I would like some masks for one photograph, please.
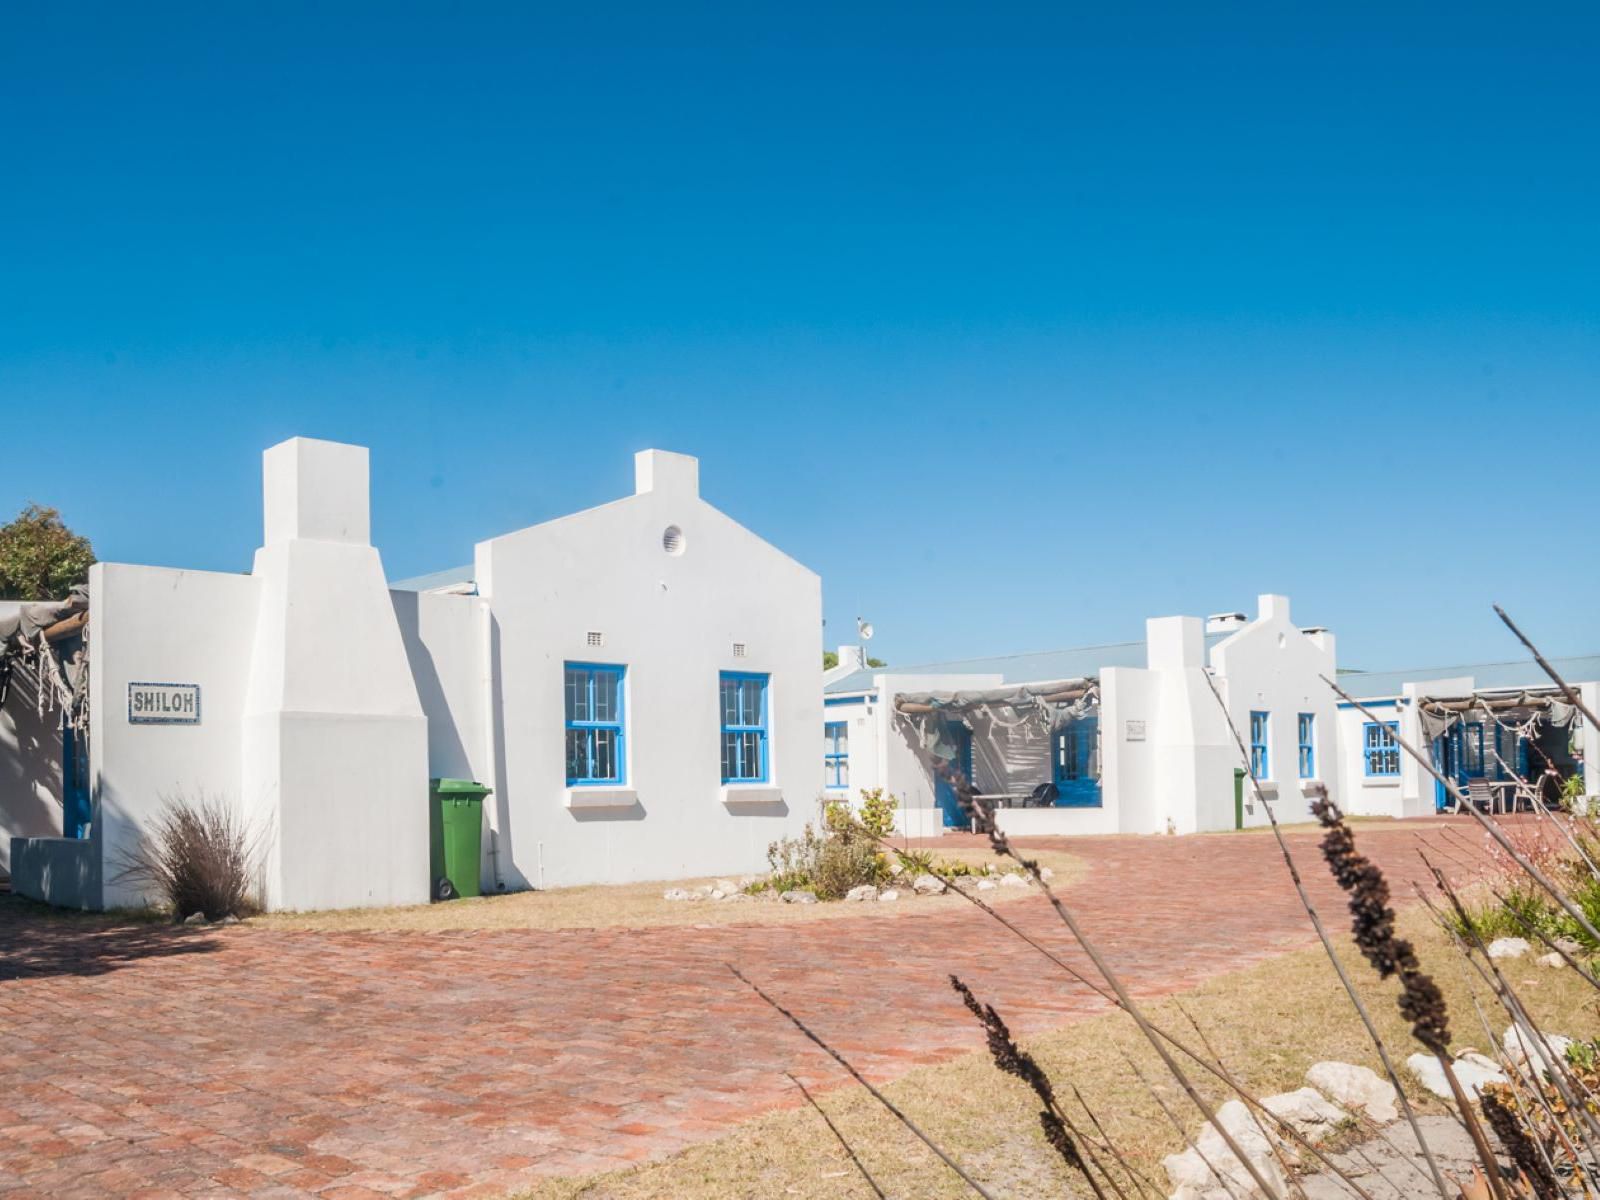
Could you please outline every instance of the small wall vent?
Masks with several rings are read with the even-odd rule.
[[[747,657],[747,647],[745,643],[739,642],[733,643],[733,656],[736,658],[743,658]]]
[[[662,547],[668,554],[676,556],[683,554],[685,547],[685,538],[682,529],[675,525],[669,525],[664,531],[662,537]]]
[[[586,635],[586,644],[591,647],[601,647],[605,645],[603,632],[597,631],[588,631]]]

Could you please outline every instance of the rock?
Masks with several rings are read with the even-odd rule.
[[[1398,1119],[1397,1093],[1390,1082],[1367,1067],[1335,1061],[1325,1061],[1314,1064],[1307,1072],[1307,1081],[1335,1102],[1350,1110],[1363,1112],[1374,1121],[1384,1125]]]
[[[976,889],[981,891],[996,890],[998,886],[996,882],[991,879],[985,878],[979,880],[976,885]]]
[[[1327,1099],[1315,1087],[1302,1087],[1296,1091],[1263,1097],[1260,1102],[1264,1108],[1309,1140],[1316,1141],[1326,1137],[1350,1117],[1345,1110]]]
[[[187,925],[203,925],[208,923],[206,917],[203,912],[197,912],[190,915],[183,920],[182,924]]]
[[[1522,1074],[1527,1075],[1535,1068],[1542,1074],[1548,1074],[1558,1063],[1565,1061],[1568,1049],[1573,1043],[1573,1039],[1559,1034],[1544,1034],[1540,1037],[1530,1037],[1526,1039],[1516,1025],[1511,1025],[1501,1039],[1507,1060]],[[1532,1051],[1530,1063],[1530,1046]]]
[[[1554,969],[1565,968],[1566,962],[1560,953],[1553,951],[1542,956],[1538,957],[1535,961],[1539,966]]]
[[[240,923],[240,918],[235,915],[230,913],[220,918],[217,924],[226,925],[236,925]]]
[[[916,877],[912,885],[914,892],[920,895],[928,895],[939,894],[946,890],[945,882],[930,874],[921,874]]]
[[[719,878],[713,882],[712,887],[713,891],[720,891],[727,895],[741,890],[741,885],[737,884],[730,880]]]
[[[1001,877],[998,884],[1003,887],[1026,887],[1030,885],[1029,878],[1025,875],[1014,873],[1010,873]]]
[[[878,895],[876,887],[872,885],[861,885],[849,889],[845,896],[846,901],[854,902],[875,901]]]
[[[1054,878],[1055,874],[1052,869],[1046,867],[1039,870],[1039,876],[1043,881],[1048,882]]]
[[[1579,942],[1569,937],[1560,937],[1553,939],[1552,944],[1555,948],[1574,958],[1578,956],[1582,949]]]
[[[725,899],[730,893],[724,889],[718,888],[713,888],[709,894],[709,900],[718,901]]]
[[[899,892],[893,889],[885,889],[878,894],[878,902],[892,902],[899,900]]]
[[[1475,1098],[1484,1083],[1508,1083],[1508,1078],[1493,1060],[1474,1052],[1467,1052],[1454,1060],[1453,1067],[1457,1078],[1469,1098]],[[1433,1055],[1419,1052],[1412,1055],[1406,1060],[1406,1066],[1429,1091],[1443,1099],[1453,1099],[1449,1084],[1439,1063]]]
[[[751,895],[742,891],[738,891],[730,894],[724,898],[724,902],[729,903],[734,903],[753,902],[755,898]]]
[[[1231,1152],[1215,1127],[1206,1122],[1194,1139],[1194,1148],[1164,1158],[1163,1164],[1176,1191],[1173,1196],[1191,1200],[1228,1195],[1230,1190],[1241,1199],[1263,1195],[1247,1169]],[[1218,1120],[1240,1146],[1250,1163],[1268,1183],[1276,1196],[1287,1195],[1287,1183],[1273,1150],[1275,1135],[1270,1139],[1241,1100],[1231,1100],[1216,1110]],[[1224,1177],[1225,1183],[1214,1175],[1206,1162]]]
[[[691,894],[687,890],[680,888],[669,888],[663,894],[663,899],[669,901],[686,901],[691,898]]]
[[[1493,959],[1501,959],[1518,958],[1529,952],[1531,945],[1526,939],[1518,937],[1504,937],[1495,940],[1488,945],[1487,950],[1488,956]]]
[[[815,894],[809,890],[793,889],[782,893],[780,897],[782,902],[792,904],[814,904],[818,902]]]

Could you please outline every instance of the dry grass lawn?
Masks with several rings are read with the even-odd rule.
[[[1336,1059],[1380,1067],[1320,948],[1289,954],[1248,970],[1214,978],[1181,998],[1181,1006],[1200,1023],[1230,1069],[1259,1095],[1295,1089],[1313,1061]],[[814,1110],[799,1108],[761,1116],[719,1140],[630,1171],[547,1181],[525,1195],[525,1200],[636,1200],[666,1196],[728,1200],[759,1197],[866,1197],[872,1195]],[[1004,1197],[1052,1197],[1085,1194],[1081,1182],[1069,1181],[1038,1133],[1036,1110],[1022,1084],[997,1072],[986,1056],[975,1054],[912,1072],[886,1088],[887,1094],[991,1190]],[[1028,1043],[1064,1094],[1075,1085],[1132,1163],[1167,1194],[1161,1157],[1183,1148],[1181,1139],[1123,1060],[1128,1053],[1192,1131],[1200,1120],[1124,1014],[1114,1013],[1079,1022]],[[972,1194],[919,1143],[859,1088],[845,1081],[820,1101],[889,1196],[962,1197]],[[1594,992],[1570,970],[1548,970],[1522,959],[1508,975],[1546,1029],[1587,1037],[1600,1033]],[[1489,1014],[1498,1010],[1421,912],[1404,914],[1401,930],[1416,939],[1422,959],[1448,994],[1457,1048],[1484,1047],[1488,1039],[1473,1009],[1473,995]],[[1395,1008],[1395,985],[1382,983],[1352,949],[1344,956],[1398,1062],[1417,1050]],[[1164,999],[1147,1004],[1152,1019],[1192,1045],[1196,1040],[1177,999]],[[1442,1103],[1408,1086],[1422,1111],[1444,1112]],[[1220,1087],[1196,1070],[1194,1077],[1213,1101],[1226,1098]],[[1040,958],[1041,980],[1058,970]],[[786,1036],[781,1019],[774,1013],[774,1036]],[[810,1052],[805,1065],[814,1070],[820,1052]]]
[[[250,919],[246,924],[266,927],[323,930],[427,931],[521,928],[552,930],[582,928],[775,923],[869,916],[887,918],[968,906],[968,901],[956,896],[917,897],[907,888],[899,888],[901,899],[892,903],[825,903],[797,905],[757,900],[742,903],[665,901],[662,893],[669,887],[693,887],[714,882],[710,878],[564,888],[466,899],[414,907],[271,914]],[[1082,876],[1083,861],[1064,852],[1048,851],[1035,855],[1043,866],[1056,872],[1052,884],[1069,884]],[[1001,862],[988,850],[960,849],[940,853],[939,857],[975,866]],[[1037,889],[1001,888],[983,893],[986,902],[1001,903],[1037,893]]]

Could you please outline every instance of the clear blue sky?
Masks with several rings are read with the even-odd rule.
[[[386,4],[9,5],[0,19],[0,393],[6,411],[0,509],[51,502],[109,559],[238,570],[259,541],[258,451],[293,433],[355,441],[373,448],[374,532],[392,578],[468,562],[474,540],[626,494],[634,450],[653,445],[700,455],[706,497],[823,575],[829,644],[848,639],[857,612],[878,624],[877,653],[900,662],[1140,637],[1145,615],[1249,609],[1260,590],[1291,593],[1298,619],[1335,628],[1345,666],[1398,667],[1511,656],[1488,604],[1506,603],[1553,652],[1599,651],[1600,19],[1590,6],[1111,6],[416,5]]]

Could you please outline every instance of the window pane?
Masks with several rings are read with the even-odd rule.
[[[737,760],[737,735],[725,733],[721,736],[722,750],[722,774],[724,779],[732,779],[737,778],[736,766]]]
[[[762,718],[762,698],[763,686],[758,680],[744,680],[740,689],[741,703],[741,723],[747,725],[760,725]]]
[[[593,672],[594,690],[593,721],[616,721],[619,677],[617,673],[607,670]]]
[[[567,720],[588,720],[587,685],[587,672],[568,668],[565,672],[565,712]]]
[[[737,724],[738,710],[738,680],[724,679],[721,684],[722,700],[722,725],[730,725]]]
[[[842,754],[848,752],[849,738],[848,725],[844,724],[835,725],[837,752]]]
[[[743,740],[741,768],[745,779],[758,779],[762,776],[761,761],[761,736],[757,733],[750,732],[740,735]]]
[[[566,733],[566,744],[567,778],[571,781],[587,777],[587,763],[586,736],[584,731],[568,729]]]
[[[848,760],[841,759],[837,761],[836,782],[836,786],[845,787],[849,786],[849,767]]]
[[[611,729],[592,730],[593,748],[593,778],[597,780],[614,780],[618,778],[617,761],[616,732]]]

